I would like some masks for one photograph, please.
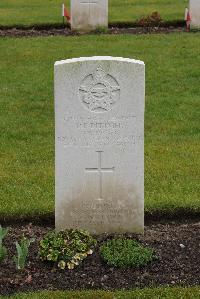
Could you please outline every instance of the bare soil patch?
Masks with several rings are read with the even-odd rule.
[[[55,28],[48,27],[43,29],[39,28],[33,28],[35,27],[31,28],[0,28],[0,37],[27,37],[50,36],[67,36],[82,35],[87,33],[82,33],[74,31],[67,27]],[[117,27],[112,27],[105,31],[97,30],[89,33],[92,34],[133,34],[137,35],[144,34],[151,34],[162,33],[167,34],[175,32],[185,32],[187,31],[185,27],[179,26],[181,27],[175,27],[171,26],[167,27],[163,27],[157,26],[159,27],[137,27],[129,28],[123,27],[125,28]]]
[[[8,235],[5,240],[5,245],[7,246],[10,258],[15,254],[15,247],[14,243],[23,233],[29,237],[35,236],[36,240],[30,247],[30,252],[25,270],[20,272],[16,270],[12,258],[5,260],[0,268],[0,294],[6,295],[21,291],[34,291],[43,289],[52,290],[59,290],[96,289],[103,289],[107,290],[122,289],[129,289],[137,287],[168,285],[181,285],[185,286],[192,285],[200,285],[200,222],[194,221],[187,222],[185,219],[185,223],[177,223],[173,222],[166,224],[156,223],[152,223],[146,226],[144,235],[137,235],[131,234],[123,235],[129,238],[133,238],[139,240],[142,244],[150,247],[154,249],[158,259],[144,268],[139,269],[131,268],[122,269],[109,266],[102,260],[99,254],[99,247],[105,240],[117,236],[106,234],[97,237],[98,245],[94,253],[90,256],[79,266],[73,270],[61,270],[55,269],[49,264],[42,262],[37,255],[38,249],[38,243],[45,233],[54,227],[51,226],[39,226],[30,224],[26,225],[12,225]]]

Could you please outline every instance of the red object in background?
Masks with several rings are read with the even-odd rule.
[[[185,16],[186,26],[188,30],[190,29],[191,19],[190,13],[188,8],[186,8],[185,12]]]
[[[66,8],[64,8],[64,16],[68,19],[66,20],[70,21],[70,15]]]
[[[189,11],[188,10],[187,17],[187,22],[191,22],[191,19]]]
[[[66,18],[69,23],[70,21],[70,14],[66,8],[64,4],[62,4],[62,16]]]

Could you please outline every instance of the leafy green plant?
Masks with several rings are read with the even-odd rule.
[[[68,229],[70,230],[65,230],[58,232],[53,231],[48,233],[40,242],[39,253],[40,258],[44,261],[49,261],[55,263],[61,269],[65,269],[66,267],[69,269],[74,269],[75,266],[79,265],[81,261],[89,255],[93,253],[93,249],[96,244],[96,240],[85,230],[72,229]]]
[[[145,266],[155,258],[153,249],[145,247],[140,244],[136,241],[131,239],[111,239],[113,240],[109,240],[100,247],[100,253],[102,257],[107,263],[107,264],[112,265],[118,267],[130,267],[128,266],[138,267]]]
[[[29,240],[29,239],[23,236],[21,240],[20,239],[20,243],[16,242],[15,243],[17,251],[17,256],[13,256],[15,257],[13,258],[16,264],[16,268],[19,270],[21,270],[25,268],[26,259],[27,259],[29,247],[32,242],[34,242],[35,238],[34,240],[33,238]]]
[[[7,250],[5,246],[3,246],[3,240],[7,234],[8,232],[8,228],[2,228],[0,224],[0,263],[4,260],[7,254]]]

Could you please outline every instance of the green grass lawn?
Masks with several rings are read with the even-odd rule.
[[[200,42],[200,33],[178,33],[167,35],[142,35],[138,36],[130,35],[96,35],[73,37],[21,38],[23,39],[5,38],[0,39],[0,127],[1,131],[0,138],[0,191],[1,198],[0,217],[9,216],[43,215],[54,211],[54,115],[53,92],[53,66],[55,61],[72,57],[102,55],[122,56],[144,60],[146,67],[146,103],[145,126],[145,211],[165,210],[170,214],[178,208],[185,208],[200,211],[199,194],[199,175],[200,163],[199,154],[200,150],[199,133],[199,72],[200,58],[199,54]]]
[[[114,292],[98,291],[45,291],[36,293],[22,294],[22,293],[7,297],[5,295],[4,297],[0,296],[0,298],[9,299],[7,298],[16,299],[47,299],[51,298],[56,299],[164,299],[162,298],[169,299],[187,299],[191,298],[196,299],[200,298],[200,287],[191,287],[187,288],[177,287],[169,287],[167,288],[156,288],[136,289],[132,291],[118,291]]]
[[[0,0],[0,25],[23,25],[51,23],[62,23],[61,10],[61,3],[64,2],[69,9],[69,0],[62,1],[58,0]],[[188,4],[188,0],[116,0],[109,0],[109,22],[113,23],[118,22],[133,22],[143,16],[150,14],[154,11],[158,11],[160,14],[163,20],[167,21],[176,20],[184,20],[184,11]]]

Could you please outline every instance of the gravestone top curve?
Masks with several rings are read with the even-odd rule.
[[[84,57],[74,58],[63,60],[57,61],[55,62],[55,66],[67,63],[91,61],[99,61],[97,60],[106,61],[117,61],[122,62],[135,63],[139,64],[144,65],[144,62],[140,60],[133,59],[120,57],[106,56],[94,56],[90,57]]]

